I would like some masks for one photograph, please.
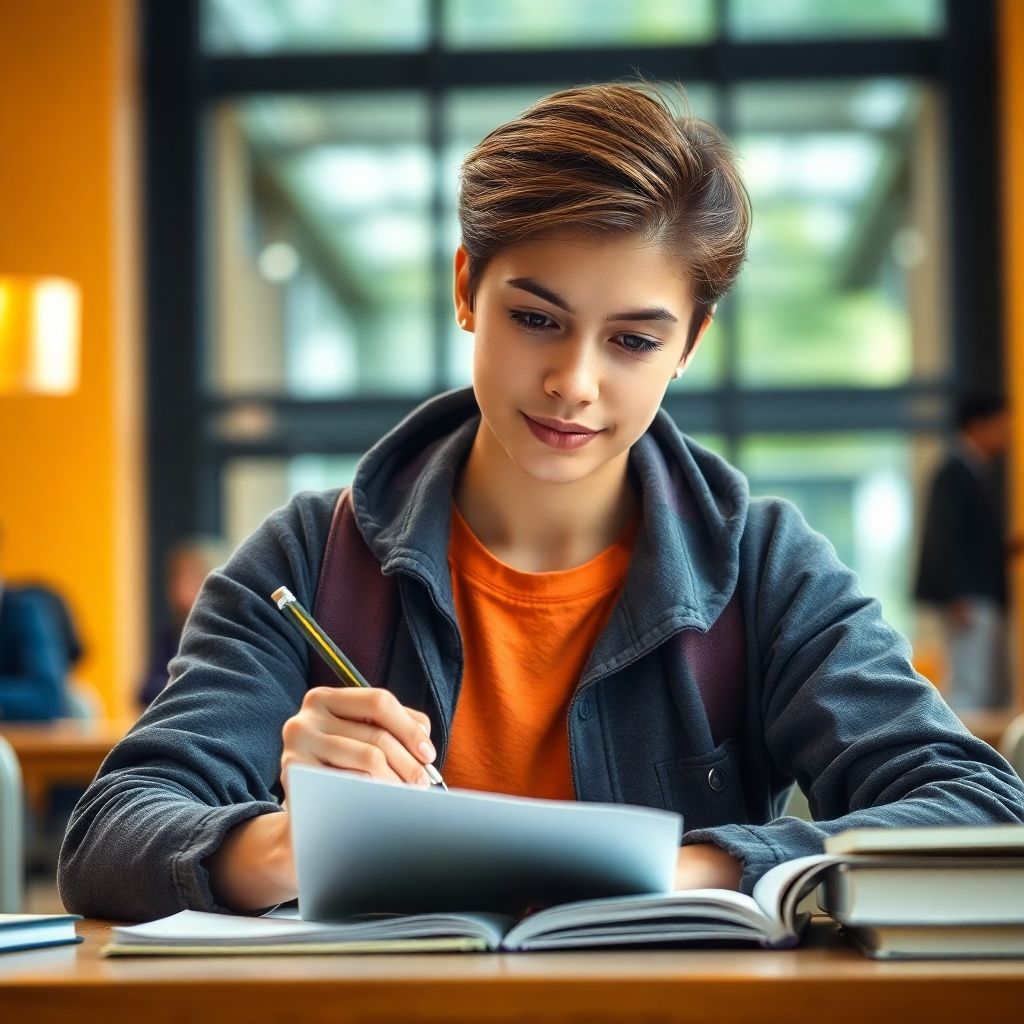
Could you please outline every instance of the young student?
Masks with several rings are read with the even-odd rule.
[[[74,813],[57,876],[67,909],[104,918],[152,918],[184,908],[252,910],[296,896],[283,768],[306,762],[424,786],[424,765],[435,762],[451,785],[536,796],[643,804],[681,811],[686,830],[678,861],[677,886],[750,887],[774,863],[821,850],[824,836],[855,826],[1024,821],[1024,788],[1005,761],[967,732],[909,661],[909,648],[794,507],[780,500],[750,501],[745,479],[722,459],[680,434],[659,405],[669,383],[682,374],[706,337],[716,303],[731,286],[744,259],[749,223],[748,199],[722,135],[703,121],[681,118],[645,88],[610,84],[552,94],[486,137],[464,160],[459,201],[462,242],[455,255],[455,314],[474,339],[473,387],[429,400],[375,446],[359,464],[351,494],[358,531],[400,596],[400,614],[385,640],[388,662],[370,691],[309,686],[309,652],[268,598],[282,584],[312,609],[338,492],[301,494],[270,517],[206,583],[185,630],[170,684],[111,755]],[[815,822],[780,816],[794,781],[807,794]]]

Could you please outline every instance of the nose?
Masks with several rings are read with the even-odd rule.
[[[600,370],[598,353],[581,341],[567,343],[553,354],[552,362],[546,370],[544,382],[545,392],[571,406],[591,404],[597,400],[600,390]]]

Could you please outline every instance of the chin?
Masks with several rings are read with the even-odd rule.
[[[508,452],[513,461],[526,476],[541,483],[556,484],[570,484],[590,476],[604,464],[604,460],[596,460],[592,457],[567,456],[531,451],[512,451]]]
[[[522,470],[533,479],[541,483],[554,484],[571,484],[589,475],[594,467],[575,465],[540,465],[520,462],[519,464]]]

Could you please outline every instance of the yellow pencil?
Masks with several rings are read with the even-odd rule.
[[[304,639],[332,669],[344,685],[367,688],[371,685],[331,639],[313,617],[297,600],[288,588],[281,586],[270,595],[280,611],[293,622]],[[448,789],[434,765],[427,764],[424,769],[432,784],[443,789]]]

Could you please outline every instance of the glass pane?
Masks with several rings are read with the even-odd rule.
[[[215,388],[224,392],[273,392],[305,397],[429,392],[436,384],[430,308],[432,234],[430,212],[434,165],[427,146],[427,99],[419,94],[367,94],[341,98],[271,97],[228,102],[216,109],[211,120],[211,256],[212,286],[210,374]]]
[[[255,54],[337,50],[362,51],[405,51],[425,48],[429,33],[427,0],[299,0],[203,0],[201,11],[201,45],[207,52]]]
[[[464,155],[495,127],[513,118],[542,97],[566,87],[557,83],[527,89],[477,89],[452,91],[444,100],[444,119],[446,144],[443,156],[444,217],[443,234],[445,251],[452,253],[461,240],[456,212],[458,174]],[[681,380],[673,384],[672,388],[682,390],[708,387],[721,380],[723,347],[720,327],[713,327],[702,348]],[[461,330],[452,318],[446,340],[446,385],[452,387],[470,383],[472,362],[472,336]],[[686,102],[690,116],[714,119],[715,97],[712,89],[700,86],[686,89]],[[450,280],[446,277],[442,283],[445,299],[450,302]],[[668,86],[667,95],[678,95]]]
[[[880,36],[927,36],[940,34],[944,25],[943,0],[766,0],[729,0],[729,33],[737,39]]]
[[[737,90],[738,143],[755,212],[750,252],[736,292],[740,380],[754,386],[893,386],[915,378],[941,378],[947,364],[948,289],[945,284],[943,173],[947,162],[941,143],[941,115],[932,92],[906,81],[874,80],[851,83],[760,85]]]
[[[911,588],[916,555],[914,510],[921,499],[938,442],[932,438],[918,439],[894,433],[799,436],[784,435],[750,436],[740,441],[737,464],[749,478],[752,496],[778,496],[792,501],[802,512],[810,525],[830,539],[840,559],[857,573],[863,593],[880,600],[887,620],[907,634],[913,625]]]
[[[690,0],[670,4],[661,0],[557,0],[447,0],[444,4],[443,39],[448,46],[457,49],[486,49],[564,47],[660,45],[708,40],[714,32],[714,14],[711,0]]]
[[[702,446],[712,451],[728,461],[729,455],[729,446],[724,435],[716,433],[694,432],[687,432],[687,436]]]
[[[306,455],[287,459],[281,458],[247,457],[233,459],[226,465],[222,480],[223,533],[233,548],[256,529],[270,512],[286,504],[295,493],[304,490],[324,490],[345,486],[351,483],[360,454],[339,455]]]

